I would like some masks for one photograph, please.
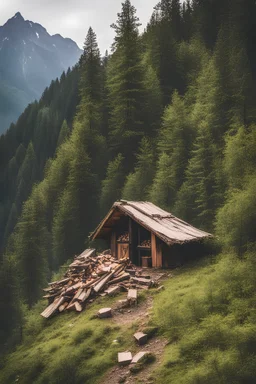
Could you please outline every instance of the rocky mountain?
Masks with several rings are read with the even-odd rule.
[[[77,63],[81,53],[81,51],[75,42],[68,38],[64,38],[58,34],[51,36],[44,27],[39,24],[24,19],[19,12],[0,27],[0,133],[6,130],[11,122],[16,120],[28,103],[39,97],[45,88],[52,80],[59,76],[65,70]]]

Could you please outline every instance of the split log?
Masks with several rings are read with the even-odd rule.
[[[90,288],[87,290],[83,290],[78,298],[78,301],[82,303],[84,303],[89,297],[91,293],[92,289]]]
[[[63,312],[65,309],[69,304],[68,302],[64,302],[59,308],[59,312]]]
[[[75,308],[77,312],[81,312],[82,310],[83,309],[81,304],[77,301],[74,303],[75,307]]]
[[[46,308],[41,314],[44,318],[48,318],[54,314],[54,312],[56,312],[59,307],[64,301],[65,300],[64,297],[60,297],[62,298],[55,299],[55,301]]]
[[[109,283],[109,285],[112,285],[118,283],[122,281],[129,280],[130,278],[130,274],[125,272],[123,272],[123,274],[116,278],[112,279]]]
[[[49,286],[54,285],[63,285],[67,283],[70,279],[69,278],[65,278],[65,279],[58,281],[56,281],[48,283],[48,285],[51,285]]]
[[[120,292],[120,287],[118,286],[113,286],[104,291],[107,295],[112,296],[113,296],[118,293]]]

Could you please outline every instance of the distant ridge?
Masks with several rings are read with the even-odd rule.
[[[8,127],[10,123],[15,121],[24,109],[28,103],[39,97],[45,88],[52,80],[61,75],[63,71],[76,64],[82,52],[74,41],[69,38],[63,38],[60,34],[50,35],[44,27],[38,23],[24,19],[19,11],[2,26],[0,26],[0,134],[4,132]]]

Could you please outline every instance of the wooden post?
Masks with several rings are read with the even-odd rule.
[[[117,257],[116,252],[116,233],[114,230],[111,235],[111,248],[112,256],[116,258]]]
[[[155,234],[151,233],[151,249],[152,263],[152,267],[157,267],[157,253],[156,242],[156,238]]]
[[[133,260],[133,243],[132,228],[132,221],[130,217],[129,218],[129,258],[132,262]]]
[[[162,251],[161,244],[159,244],[159,241],[156,241],[156,265],[158,268],[162,268]],[[156,240],[158,240],[157,238]]]

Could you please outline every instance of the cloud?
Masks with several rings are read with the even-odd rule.
[[[5,2],[0,2],[0,25],[2,25],[17,12],[19,11],[25,19],[31,20],[39,23],[45,27],[50,34],[60,33],[64,37],[69,37],[75,41],[81,48],[90,25],[97,35],[100,48],[102,53],[111,46],[115,32],[110,28],[110,24],[116,21],[117,17],[117,12],[121,11],[121,1],[117,0],[24,0],[9,0]],[[145,27],[150,18],[154,7],[158,1],[156,0],[133,0],[132,3],[137,9],[137,13],[142,23],[142,28]]]

